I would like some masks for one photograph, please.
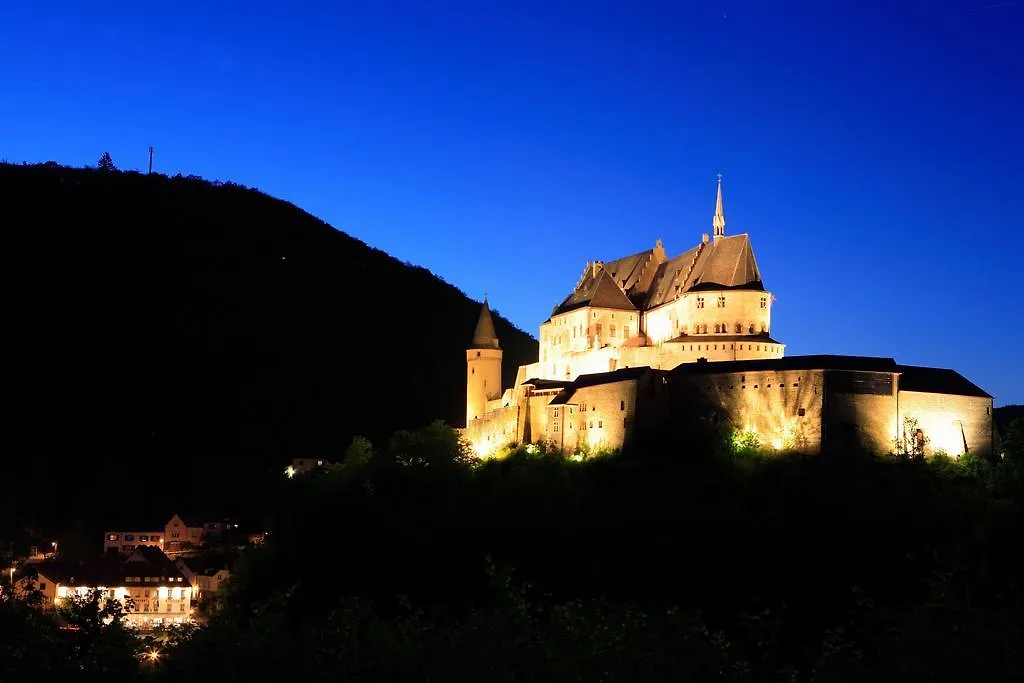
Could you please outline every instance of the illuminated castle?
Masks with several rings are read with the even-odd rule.
[[[465,434],[477,453],[484,456],[509,443],[552,442],[564,449],[620,447],[639,429],[685,413],[703,413],[706,419],[726,419],[777,447],[816,451],[824,444],[852,444],[885,452],[908,439],[951,454],[990,450],[992,397],[953,371],[897,365],[893,359],[828,356],[784,357],[784,345],[770,337],[772,295],[766,290],[747,234],[726,236],[720,175],[711,238],[705,233],[698,245],[669,259],[659,239],[653,249],[605,263],[589,262],[574,289],[540,326],[540,361],[519,367],[514,387],[501,390],[501,352],[486,298],[467,355],[467,409]],[[918,423],[911,438],[902,433],[905,416]]]

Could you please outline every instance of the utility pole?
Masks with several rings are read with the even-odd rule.
[[[153,146],[149,146],[149,166],[148,173],[152,175],[153,163],[153,156],[154,150]]]

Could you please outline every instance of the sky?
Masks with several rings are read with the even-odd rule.
[[[588,260],[609,260],[651,248],[659,237],[672,257],[712,231],[716,174],[722,173],[728,234],[749,233],[766,286],[775,296],[771,335],[787,345],[787,355],[822,353],[892,356],[902,363],[954,368],[995,396],[996,404],[1024,403],[1024,297],[1021,290],[1024,244],[1024,0],[827,1],[517,2],[324,2],[260,0],[150,2],[0,2],[0,159],[92,165],[106,149],[119,167],[145,170],[149,145],[155,148],[154,170],[239,182],[290,201],[341,230],[401,259],[427,268],[478,300],[486,292],[493,307],[531,334],[573,287]]]

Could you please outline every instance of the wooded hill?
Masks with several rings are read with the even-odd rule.
[[[404,263],[349,236],[287,202],[233,183],[48,165],[0,165],[0,193],[7,281],[4,329],[9,356],[4,379],[15,406],[8,425],[8,472],[1,479],[22,492],[25,504],[45,508],[59,501],[69,510],[106,493],[155,510],[215,497],[244,500],[253,470],[278,476],[287,458],[305,456],[338,459],[355,433],[384,440],[396,429],[420,427],[437,418],[459,426],[464,419],[465,347],[471,339],[480,304],[423,268]],[[505,352],[505,383],[511,384],[517,365],[537,359],[537,342],[497,314],[494,322]]]

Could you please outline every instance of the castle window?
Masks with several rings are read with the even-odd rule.
[[[760,386],[758,384],[754,384],[754,389],[756,389]]]
[[[623,338],[626,339],[630,337],[630,326],[627,325],[623,327]]]
[[[475,368],[471,368],[471,374],[475,374]]]
[[[558,432],[559,430],[559,425],[556,421],[553,425],[553,427],[552,431],[554,432]]]
[[[803,408],[799,408],[798,411],[798,416],[802,417],[805,416],[805,409]]]
[[[553,413],[553,415],[556,419],[559,415],[559,410],[558,408],[554,408]]]
[[[737,322],[735,326],[735,332],[738,334],[742,332],[742,324]]]
[[[725,306],[725,298],[724,296],[720,296],[719,295],[717,304],[719,308],[724,308]]]
[[[699,308],[704,308],[704,298],[699,296],[698,295],[697,300],[696,307]]]
[[[754,323],[751,322],[749,325],[748,332],[752,335],[755,331]]]
[[[620,411],[623,411],[625,408],[625,404],[623,400],[620,400]]]
[[[598,428],[603,428],[603,420],[599,420],[598,423]]]
[[[592,429],[594,425],[593,426],[593,421],[590,421],[589,425],[589,429],[590,428]]]
[[[597,323],[596,328],[596,336],[599,337],[602,335],[602,325]]]
[[[476,352],[476,357],[480,357],[481,356],[481,352],[479,351]]]
[[[609,326],[609,335],[614,338],[616,334],[616,327],[614,324]]]
[[[767,297],[761,297],[760,300],[760,307],[764,310],[767,306]]]

